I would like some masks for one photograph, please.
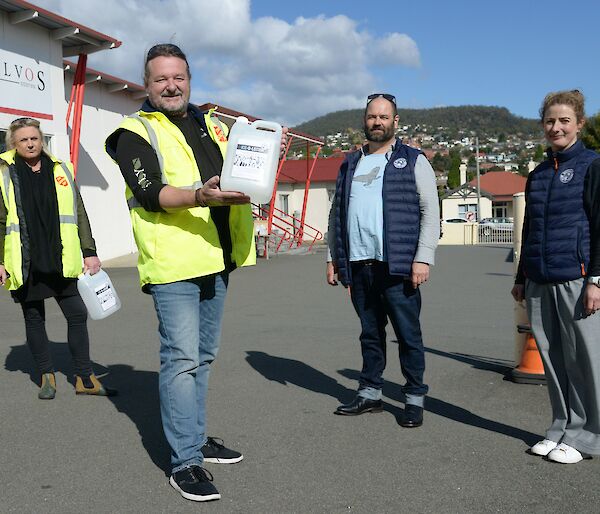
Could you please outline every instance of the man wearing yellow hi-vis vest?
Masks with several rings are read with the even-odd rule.
[[[242,193],[220,191],[219,179],[227,144],[227,128],[215,118],[189,104],[191,76],[185,54],[174,44],[160,44],[151,48],[146,57],[144,78],[148,99],[137,113],[127,117],[106,142],[107,153],[118,163],[126,183],[126,196],[139,255],[138,266],[142,290],[152,295],[159,321],[160,359],[159,390],[163,428],[171,449],[172,474],[169,482],[184,498],[196,501],[219,500],[220,495],[202,466],[203,462],[234,463],[242,460],[243,454],[225,447],[220,440],[205,435],[205,400],[210,366],[218,351],[224,303],[230,272],[236,267],[254,265],[256,256],[250,198]]]

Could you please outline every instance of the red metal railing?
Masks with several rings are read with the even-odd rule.
[[[317,229],[309,225],[277,208],[266,209],[259,205],[253,203],[253,215],[257,218],[268,222],[270,218],[271,229],[267,237],[274,236],[278,239],[278,243],[275,249],[275,253],[279,251],[284,242],[289,241],[288,249],[291,249],[295,244],[297,248],[302,245],[307,235],[310,242],[308,249],[310,251],[316,242],[323,239],[323,234]],[[281,233],[272,232],[273,228],[278,229]]]

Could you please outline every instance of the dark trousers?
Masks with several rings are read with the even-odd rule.
[[[419,289],[413,289],[411,282],[401,277],[390,275],[387,263],[372,261],[368,262],[352,263],[352,278],[351,297],[356,312],[360,319],[362,329],[360,338],[363,360],[363,365],[359,380],[360,389],[368,387],[381,389],[383,385],[382,375],[386,365],[386,335],[385,328],[389,317],[398,342],[401,369],[406,381],[402,389],[405,394],[418,395],[425,395],[429,389],[423,382],[425,364],[424,351],[419,318],[421,306],[421,298]]]
[[[89,351],[89,338],[87,328],[87,311],[80,295],[61,297],[54,297],[67,321],[68,330],[67,335],[68,347],[73,358],[75,374],[82,376],[89,376],[92,372]],[[27,342],[39,372],[43,374],[54,370],[49,348],[49,343],[45,327],[45,311],[44,300],[33,301],[21,303],[25,322]]]

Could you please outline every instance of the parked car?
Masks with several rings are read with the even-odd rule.
[[[459,218],[458,217],[454,218],[449,218],[442,220],[442,223],[467,223],[467,220],[463,218]]]
[[[500,231],[504,232],[513,231],[514,225],[513,218],[509,217],[496,217],[492,218],[483,218],[480,222],[480,228],[481,232],[485,235],[490,235],[494,231]]]

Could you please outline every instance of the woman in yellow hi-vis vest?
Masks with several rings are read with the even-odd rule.
[[[82,200],[73,178],[71,165],[58,160],[45,151],[39,121],[31,118],[19,118],[11,123],[6,136],[7,151],[0,155],[0,285],[6,286],[15,301],[21,305],[24,314],[27,342],[41,376],[40,399],[54,399],[56,391],[56,380],[45,327],[44,299],[54,297],[66,318],[68,326],[68,346],[74,361],[76,394],[112,396],[116,391],[103,386],[93,374],[89,354],[89,340],[87,328],[87,312],[76,286],[77,277],[82,271],[82,252],[84,257],[83,270],[93,274],[99,271],[101,263],[96,254],[95,244]]]

